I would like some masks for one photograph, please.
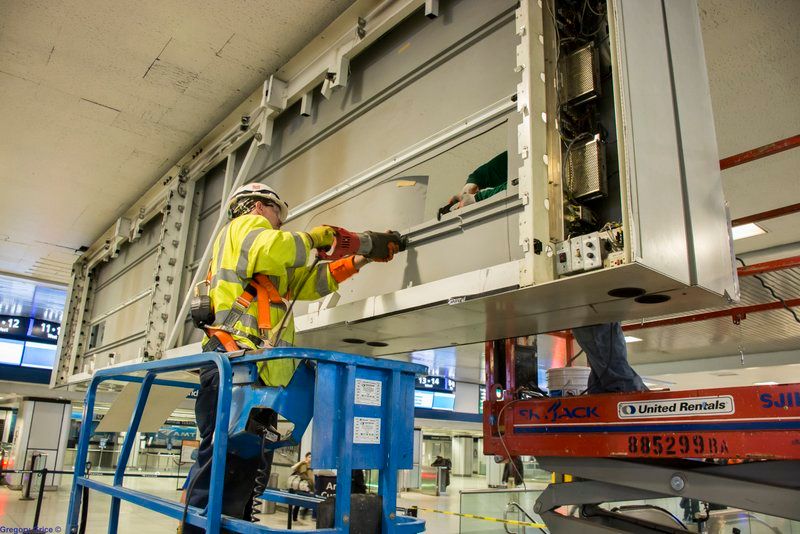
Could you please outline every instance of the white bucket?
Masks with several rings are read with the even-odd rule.
[[[591,370],[589,367],[578,367],[552,368],[547,371],[547,381],[550,397],[572,396],[576,396],[585,392],[588,387],[588,381]]]

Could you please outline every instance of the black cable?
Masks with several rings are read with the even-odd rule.
[[[88,521],[89,490],[87,486],[83,486],[82,493],[81,508],[78,521],[78,534],[85,534]],[[85,462],[85,471],[84,476],[88,477],[91,471],[92,466],[92,462]]]
[[[185,499],[185,503],[182,516],[181,523],[181,531],[183,532],[185,528],[186,524],[186,520],[188,515],[188,511],[190,496],[194,488],[195,483],[200,477],[203,473],[212,463],[211,460],[199,468],[194,477],[192,477],[187,488]]]
[[[270,475],[271,467],[268,463],[266,449],[267,431],[262,432],[261,447],[260,451],[261,463],[260,468],[257,472],[254,489],[251,498],[251,523],[257,523],[261,521],[255,516],[261,513],[261,501],[259,498],[268,487],[268,480]]]
[[[582,349],[568,361],[567,367],[571,366],[572,363],[579,357],[584,354],[584,350]]]
[[[768,291],[775,300],[779,301],[782,305],[793,317],[796,322],[800,323],[800,318],[797,314],[792,308],[788,306],[784,299],[777,294],[772,287],[768,285],[762,277],[758,275],[752,275],[755,279],[759,281],[762,287]],[[741,263],[742,267],[747,267],[747,264],[740,258],[736,256],[736,260]]]
[[[294,305],[298,298],[300,292],[310,277],[314,272],[316,267],[320,260],[319,256],[317,256],[308,270],[306,275],[300,283],[295,285],[294,295],[280,323],[275,335],[270,343],[271,346],[275,347],[280,341],[282,333],[286,326],[286,322],[292,310]]]
[[[505,451],[509,462],[512,466],[515,473],[522,481],[522,485],[525,491],[527,491],[527,487],[523,475],[519,471],[513,460],[505,440],[505,432],[500,432],[500,422],[504,411],[510,406],[520,401],[522,399],[513,399],[504,405],[499,411],[497,421],[497,425],[498,436]]]
[[[82,490],[82,494],[81,509],[79,519],[78,534],[85,534],[88,521],[89,489],[87,486],[83,486]]]

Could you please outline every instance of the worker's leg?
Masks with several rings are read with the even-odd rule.
[[[213,451],[213,437],[216,415],[219,377],[216,368],[209,368],[202,371],[200,375],[200,386],[195,405],[196,422],[201,439],[196,462],[191,471],[194,475],[189,485],[189,491],[186,497],[189,504],[202,509],[207,505],[208,501],[211,467],[211,462]],[[201,534],[204,530],[187,524],[184,529],[184,534]]]
[[[572,329],[573,336],[580,346],[586,353],[591,371],[587,393],[644,391],[648,390],[641,378],[632,368],[628,362],[626,345],[623,332],[620,323],[616,322]]]
[[[205,509],[208,502],[213,446],[213,435],[216,418],[217,400],[219,380],[217,368],[210,368],[200,373],[200,388],[195,405],[195,414],[201,441],[198,451],[197,466],[194,470],[196,479],[191,485],[191,491],[187,498],[190,505]],[[250,519],[252,495],[261,461],[258,457],[251,459],[244,459],[231,454],[227,454],[222,509],[223,514],[246,519]],[[187,534],[200,533],[204,531],[188,525],[184,531]],[[266,456],[271,469],[272,451]],[[274,424],[277,424],[277,415],[273,412]]]

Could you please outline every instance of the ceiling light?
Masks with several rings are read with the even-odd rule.
[[[766,230],[754,223],[749,223],[745,224],[732,227],[732,231],[733,239],[736,240],[747,238],[766,233]]]
[[[764,382],[757,382],[752,384],[755,386],[763,386],[774,385],[778,385],[778,382],[770,381],[766,381]]]
[[[626,335],[624,339],[625,339],[626,343],[633,343],[642,341],[642,339],[634,336],[630,336]]]

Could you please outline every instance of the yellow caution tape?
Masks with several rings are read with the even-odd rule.
[[[526,526],[536,528],[546,528],[547,526],[542,523],[536,523],[513,520],[509,520],[485,516],[441,510],[431,509],[414,506],[412,508],[417,510],[455,516],[463,517],[473,519],[489,521],[519,526]]]

